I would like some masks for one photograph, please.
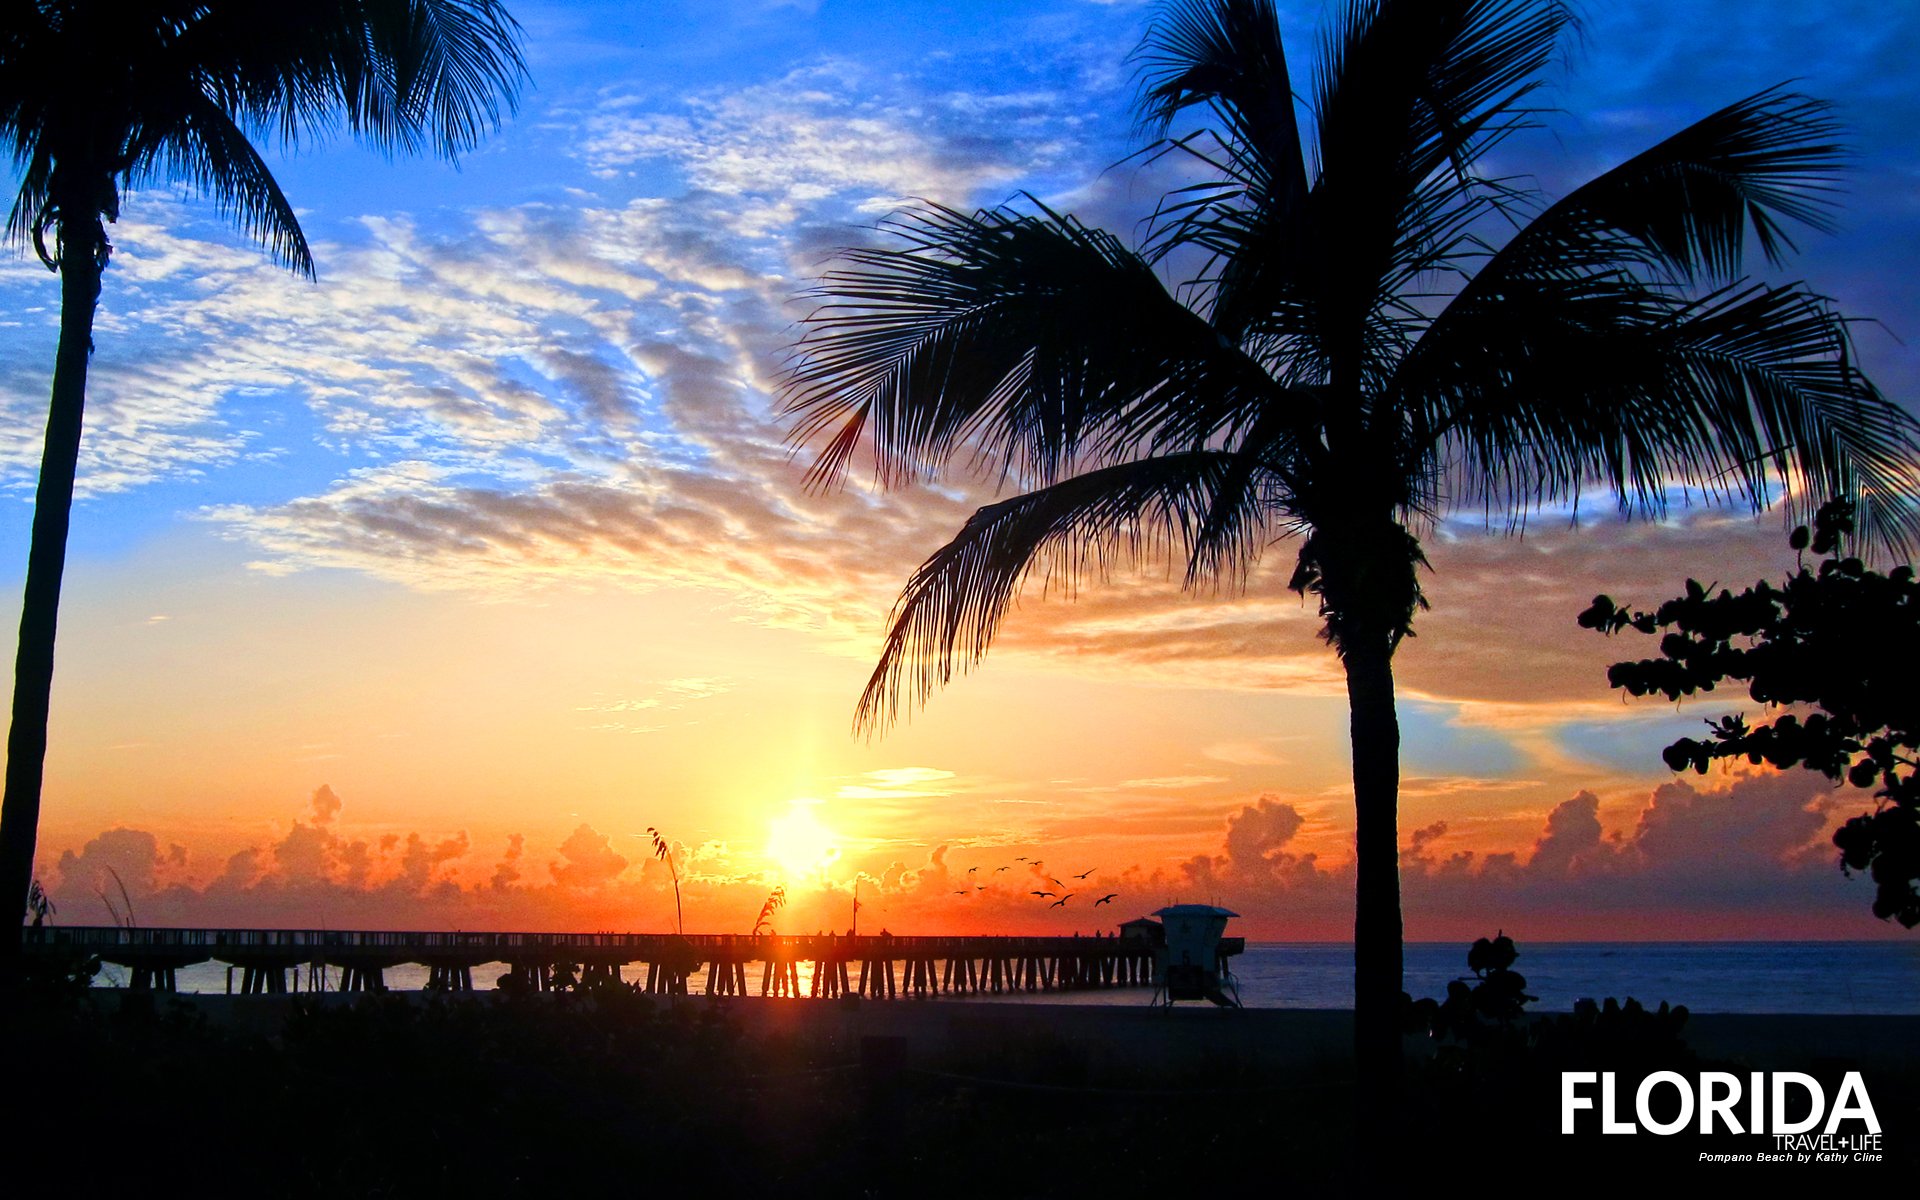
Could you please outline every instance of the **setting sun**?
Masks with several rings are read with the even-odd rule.
[[[765,854],[789,876],[808,876],[818,873],[839,856],[838,835],[818,821],[809,802],[795,801],[787,813],[771,820]]]

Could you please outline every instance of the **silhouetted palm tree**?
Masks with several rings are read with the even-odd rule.
[[[1167,197],[1138,250],[1054,211],[914,209],[889,222],[893,244],[847,251],[849,265],[826,275],[788,382],[797,439],[825,441],[813,482],[832,483],[868,441],[883,485],[932,474],[953,460],[1033,489],[981,509],[909,579],[857,714],[869,730],[979,661],[1028,572],[1041,563],[1071,575],[1121,557],[1167,552],[1185,559],[1188,583],[1240,576],[1276,536],[1301,538],[1291,587],[1315,596],[1348,683],[1356,812],[1356,1042],[1366,1093],[1382,1103],[1398,1070],[1401,935],[1396,822],[1399,742],[1391,660],[1421,607],[1422,532],[1447,509],[1481,505],[1504,520],[1608,488],[1628,513],[1661,513],[1673,488],[1763,506],[1784,490],[1795,519],[1832,494],[1862,495],[1883,538],[1911,541],[1916,427],[1854,368],[1845,324],[1816,293],[1739,278],[1748,230],[1772,262],[1791,248],[1786,225],[1823,227],[1839,150],[1823,103],[1775,89],[1733,103],[1549,204],[1519,182],[1482,172],[1487,151],[1534,122],[1526,101],[1571,17],[1553,0],[1354,0],[1336,17],[1299,117],[1271,0],[1190,0],[1162,5],[1140,48],[1139,118],[1151,136],[1194,105],[1212,114],[1212,132],[1161,146],[1207,163],[1213,180]],[[1197,276],[1170,291],[1171,255]]]
[[[525,71],[518,47],[518,27],[495,0],[300,0],[296,3],[38,0],[8,5],[0,21],[0,131],[12,152],[21,183],[8,222],[8,237],[29,242],[61,280],[61,322],[21,622],[0,838],[0,896],[26,896],[39,813],[56,625],[96,303],[111,248],[103,223],[118,219],[122,188],[158,178],[182,178],[207,195],[290,269],[311,277],[313,263],[295,213],[250,139],[263,133],[290,144],[344,122],[354,135],[389,153],[428,150],[450,158],[471,147],[513,106]],[[19,936],[0,935],[0,961],[12,960]]]

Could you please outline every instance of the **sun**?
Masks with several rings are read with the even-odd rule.
[[[819,822],[810,803],[795,801],[787,813],[770,820],[766,854],[789,876],[809,876],[823,871],[828,864],[839,857],[838,836]]]

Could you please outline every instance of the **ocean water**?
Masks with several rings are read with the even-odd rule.
[[[1785,1013],[1855,1015],[1920,1014],[1920,937],[1902,941],[1824,942],[1523,943],[1515,968],[1526,977],[1535,1012],[1567,1012],[1579,998],[1634,998],[1651,1008],[1663,1000],[1702,1013]],[[1350,1008],[1353,954],[1349,945],[1334,943],[1255,943],[1231,962],[1243,1003],[1258,1008]],[[1467,976],[1464,944],[1411,942],[1405,949],[1405,988],[1416,997],[1443,997],[1448,981]],[[1149,1001],[1149,989],[1124,989],[963,996],[967,999],[1011,1003],[1138,1005]],[[208,962],[178,972],[180,990],[216,994],[227,991],[227,968]],[[410,965],[389,969],[385,979],[392,990],[415,990],[426,984],[427,969]],[[506,967],[497,963],[473,970],[474,987],[489,990]],[[125,971],[107,966],[97,982],[102,986],[124,985]],[[706,983],[703,970],[690,979],[690,992],[703,992]],[[802,992],[810,984],[810,966],[801,964]],[[758,976],[749,968],[750,991],[758,992]],[[628,968],[627,978],[644,978],[643,968]]]
[[[1524,943],[1514,969],[1525,975],[1535,1011],[1569,1011],[1577,999],[1634,998],[1651,1008],[1664,1001],[1701,1013],[1920,1014],[1920,938],[1906,941],[1844,942]],[[1256,1007],[1333,1008],[1351,1006],[1351,946],[1326,944],[1265,944],[1253,947],[1233,965],[1245,1003]],[[1413,943],[1405,948],[1405,989],[1415,997],[1443,998],[1449,980],[1468,977],[1465,946],[1458,943]]]

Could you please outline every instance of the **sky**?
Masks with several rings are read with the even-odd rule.
[[[846,927],[858,886],[863,928],[908,932],[1094,932],[1176,900],[1226,902],[1256,939],[1343,939],[1351,929],[1351,809],[1344,687],[1313,610],[1285,588],[1293,550],[1275,545],[1242,591],[1184,593],[1162,563],[1120,569],[1072,594],[1031,585],[984,666],[882,736],[856,737],[851,718],[901,584],[995,488],[962,475],[888,492],[861,473],[833,494],[808,494],[777,397],[813,284],[834,256],[915,198],[970,208],[1036,199],[1129,239],[1183,168],[1133,157],[1131,51],[1152,8],[1127,1],[517,3],[531,81],[516,115],[459,163],[385,159],[344,140],[267,151],[315,250],[317,282],[281,270],[190,189],[158,181],[125,198],[100,307],[62,620],[38,865],[66,923],[206,924],[346,928],[670,928],[674,888],[649,831],[671,845],[689,931],[744,933],[776,886],[785,932]],[[1519,537],[1470,517],[1445,521],[1429,540],[1428,612],[1397,659],[1404,744],[1400,823],[1409,938],[1863,938],[1892,935],[1827,840],[1869,798],[1800,773],[1667,774],[1658,749],[1734,703],[1625,702],[1604,683],[1607,663],[1646,651],[1574,627],[1596,592],[1651,605],[1692,577],[1738,585],[1792,568],[1780,514],[1688,508],[1657,524],[1620,522],[1602,496],[1579,513],[1536,513]],[[1727,103],[1781,82],[1834,102],[1854,153],[1835,235],[1806,234],[1782,278],[1807,280],[1855,318],[1860,359],[1885,392],[1912,409],[1920,372],[1917,14],[1898,4],[1595,4],[1545,83],[1546,127],[1504,145],[1501,163],[1555,195]],[[0,264],[0,617],[15,625],[57,321],[57,280],[16,249]],[[1317,43],[1321,4],[1281,4],[1297,74]],[[1054,909],[1032,890],[1079,893]]]

